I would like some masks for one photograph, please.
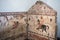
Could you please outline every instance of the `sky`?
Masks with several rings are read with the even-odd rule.
[[[24,12],[29,10],[30,7],[31,9],[32,4],[33,6],[35,2],[39,0],[0,0],[0,12]],[[60,5],[60,0],[40,0],[42,1],[49,5],[50,6],[57,11],[57,23],[58,27],[56,28],[58,28],[57,32],[57,36],[60,37],[60,25],[59,27],[60,23],[60,7],[59,9]]]

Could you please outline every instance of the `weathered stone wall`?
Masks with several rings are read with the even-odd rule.
[[[36,4],[31,7],[28,11],[29,12],[1,12],[0,15],[0,26],[1,26],[0,30],[1,28],[0,33],[0,40],[23,40],[27,38],[33,40],[56,40],[56,33],[57,25],[56,24],[57,20],[56,22],[57,18],[57,12],[52,8],[43,2],[39,1],[37,1]],[[25,14],[24,15],[24,13],[25,13]]]
[[[43,37],[41,35],[43,35],[44,38],[48,38],[48,37],[52,39],[54,39],[55,38],[55,31],[56,31],[56,23],[55,23],[55,16],[46,16],[46,15],[30,15],[28,16],[29,21],[28,22],[29,23],[29,28],[28,29],[29,29],[29,32],[34,32],[36,34],[37,33],[38,36],[40,35],[40,37]],[[42,25],[45,25],[45,27],[43,27]],[[52,33],[53,32],[53,33]],[[38,34],[39,34],[39,35]]]
[[[27,27],[26,20],[27,20],[26,18],[28,17],[25,14],[19,14],[19,15],[9,15],[9,16],[5,15],[5,16],[0,16],[0,18],[2,18],[0,19],[1,22],[0,23],[1,23],[0,27],[2,27],[2,30],[0,31],[0,40],[24,40],[26,36],[26,27]],[[4,21],[3,19],[5,19]],[[3,18],[4,17],[4,18]],[[1,19],[2,19],[2,20]],[[5,21],[6,20],[6,21]],[[2,23],[3,22],[3,23]]]
[[[32,33],[36,34],[37,37],[37,35],[40,37],[47,38],[49,40],[55,40],[56,38],[56,28],[57,24],[56,26],[57,20],[56,22],[57,18],[57,12],[52,8],[43,2],[42,1],[38,1],[35,3],[36,4],[32,6],[28,11],[28,17],[29,21],[28,19],[29,26],[28,30],[29,28],[29,33],[33,35]],[[38,34],[39,34],[40,35],[38,35]],[[30,35],[30,37],[31,37],[31,36]],[[33,37],[32,36],[32,38],[33,38]]]

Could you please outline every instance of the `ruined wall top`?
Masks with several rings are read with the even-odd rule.
[[[28,11],[28,14],[37,14],[48,15],[57,15],[57,12],[52,8],[45,3],[41,1],[37,1]]]
[[[52,16],[57,15],[57,12],[52,8],[45,3],[41,1],[37,1],[27,12],[0,12],[0,16],[5,15],[15,15],[19,14],[17,15],[22,14],[33,14],[40,15],[38,14],[43,15],[48,15]]]
[[[13,15],[17,15],[22,14],[23,15],[27,13],[28,12],[0,12],[0,16],[8,15],[7,16]]]

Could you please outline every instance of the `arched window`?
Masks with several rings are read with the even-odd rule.
[[[50,22],[52,22],[52,19],[50,17]]]
[[[29,19],[30,21],[30,18]]]
[[[41,18],[42,19],[43,19],[42,15]]]

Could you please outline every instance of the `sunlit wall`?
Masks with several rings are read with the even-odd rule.
[[[19,12],[24,11],[28,11],[28,9],[38,0],[0,0],[0,12]],[[46,3],[50,6],[57,11],[58,15],[57,13],[57,21],[58,25],[57,23],[58,27],[58,29],[57,33],[58,31],[57,36],[60,37],[60,25],[59,27],[60,23],[60,13],[59,15],[60,11],[60,7],[59,9],[60,5],[58,4],[60,4],[60,0],[41,0]]]

